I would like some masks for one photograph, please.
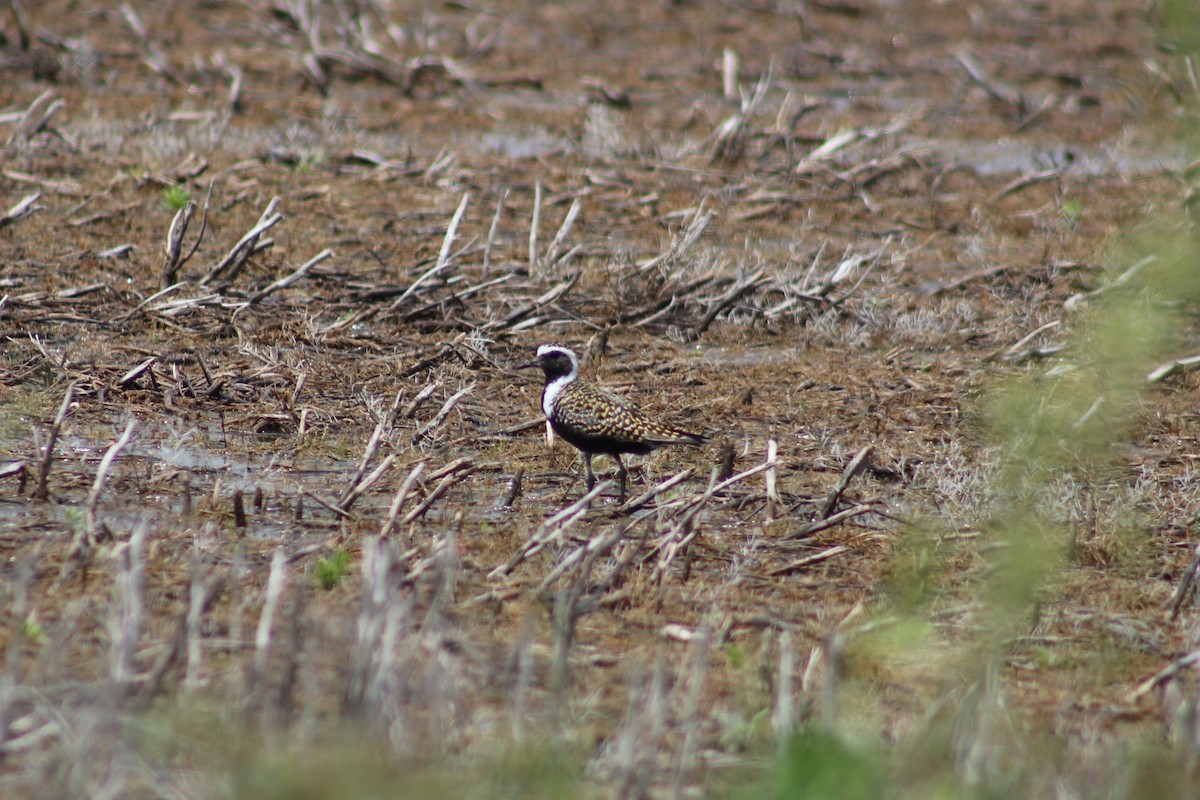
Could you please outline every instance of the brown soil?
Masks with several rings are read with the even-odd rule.
[[[519,665],[529,663],[528,715],[545,720],[564,639],[579,742],[601,785],[630,786],[602,748],[629,730],[628,693],[657,662],[672,674],[668,725],[638,741],[651,751],[687,755],[691,782],[739,758],[730,723],[776,708],[780,659],[791,668],[798,720],[826,711],[830,641],[849,642],[840,677],[863,691],[867,728],[901,741],[965,675],[935,658],[979,624],[971,591],[984,566],[971,486],[987,483],[976,396],[997,377],[1034,369],[1072,334],[1066,300],[1103,284],[1109,244],[1178,194],[1175,152],[1164,127],[1192,91],[1139,3],[744,2],[328,3],[312,36],[284,2],[134,3],[145,37],[111,4],[48,0],[26,6],[27,48],[9,19],[0,56],[1,207],[38,191],[34,212],[0,228],[0,319],[7,337],[0,372],[0,452],[13,465],[0,485],[6,604],[16,624],[2,634],[12,681],[52,697],[114,677],[113,653],[126,648],[133,697],[183,697],[190,587],[211,586],[188,691],[288,714],[338,716],[363,659],[364,585],[383,586],[407,611],[398,705],[454,750],[480,738],[483,721],[512,707]],[[1095,489],[1099,510],[1066,526],[1078,543],[1031,631],[1011,646],[1002,677],[1017,719],[1039,733],[1101,738],[1160,729],[1157,695],[1127,696],[1182,648],[1183,628],[1162,613],[1188,560],[1195,377],[1181,373],[1144,396],[1133,441]],[[634,459],[633,495],[690,467],[693,474],[646,509],[626,513],[606,494],[542,551],[495,577],[548,518],[584,494],[576,453],[542,438],[537,376],[512,369],[548,340],[588,353],[587,374],[650,411],[718,442]],[[894,624],[913,559],[937,558],[920,614],[933,625],[920,662],[887,645],[854,648],[871,627]],[[445,493],[387,537],[398,553],[390,574],[371,583],[357,570],[401,483],[423,463],[402,517],[442,486]],[[725,440],[743,472],[778,448],[777,501],[768,504],[763,473],[728,486],[689,521],[682,509],[704,492]],[[132,645],[114,633],[132,533],[145,533],[143,611]],[[200,204],[183,240],[184,256],[208,223],[195,254],[163,283],[164,246],[175,210],[188,197]],[[371,464],[395,463],[342,517],[334,513],[378,424],[383,436]],[[281,217],[237,271],[209,274],[276,198]],[[269,649],[255,643],[277,547],[290,558]],[[874,451],[833,510],[861,513],[810,533],[848,462],[867,445]],[[577,545],[621,532],[616,548],[546,587],[542,581]],[[131,420],[137,426],[99,494],[93,526],[84,511],[103,456]],[[39,454],[69,384],[74,390],[39,501]],[[352,554],[348,579],[325,591],[310,575],[337,549]],[[259,294],[326,248],[334,252],[289,286]],[[5,706],[4,725],[49,714],[33,701]],[[456,207],[470,195],[445,262],[438,259]],[[553,615],[572,604],[579,618],[569,638]],[[49,740],[15,750],[31,762],[57,745]],[[1124,496],[1139,512],[1129,521],[1106,503]],[[11,786],[38,773],[9,759]],[[736,62],[733,97],[723,92],[723,64]],[[561,242],[554,239],[574,202],[579,214]],[[245,527],[234,524],[235,491],[246,507]],[[438,676],[451,700],[423,694]],[[669,784],[669,758],[648,781]],[[521,493],[502,509],[517,474]]]

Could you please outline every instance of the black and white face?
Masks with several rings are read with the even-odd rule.
[[[557,345],[547,345],[539,346],[537,353],[538,363],[543,370],[548,381],[552,381],[563,376],[572,376],[578,373],[579,365],[578,358],[574,352],[568,348]]]

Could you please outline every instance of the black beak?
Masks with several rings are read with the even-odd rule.
[[[535,368],[539,368],[541,365],[540,361],[535,361],[523,364],[516,367],[518,370]]]

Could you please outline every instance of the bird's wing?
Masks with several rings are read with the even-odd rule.
[[[610,393],[588,384],[578,384],[561,396],[555,408],[561,422],[568,427],[585,435],[608,438],[634,443],[668,444],[683,443],[698,444],[704,439],[655,421],[636,408]]]

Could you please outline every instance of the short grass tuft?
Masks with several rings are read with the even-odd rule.
[[[318,586],[327,591],[332,590],[344,580],[349,569],[350,555],[347,551],[338,549],[329,555],[317,560],[314,570],[314,576]]]
[[[166,206],[173,211],[178,211],[184,208],[191,199],[191,192],[185,187],[177,184],[166,187],[163,192],[163,200]]]

